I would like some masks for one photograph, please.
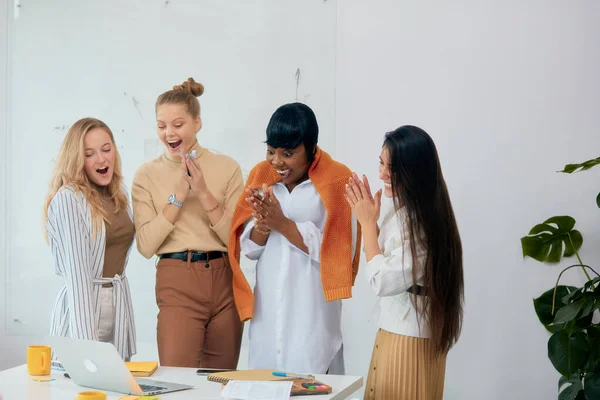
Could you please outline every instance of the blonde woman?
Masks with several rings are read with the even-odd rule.
[[[134,237],[134,227],[130,208],[121,173],[121,161],[112,132],[104,122],[93,118],[82,118],[71,127],[63,141],[44,207],[44,217],[47,239],[52,251],[55,273],[63,278],[63,285],[58,294],[52,315],[51,335],[109,342],[113,343],[123,359],[128,360],[136,352],[134,319],[130,291],[125,272],[128,256]]]
[[[159,258],[156,275],[156,299],[159,309],[157,325],[157,339],[160,364],[166,366],[236,369],[238,362],[243,326],[234,304],[231,269],[227,257],[227,244],[235,205],[243,189],[243,181],[240,165],[230,157],[213,153],[199,145],[197,135],[202,125],[198,97],[203,93],[204,86],[190,78],[185,83],[161,94],[156,101],[157,136],[166,148],[164,154],[140,166],[134,177],[132,188],[132,200],[136,225],[138,251],[148,259],[156,254]]]

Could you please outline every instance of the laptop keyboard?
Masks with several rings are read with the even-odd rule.
[[[149,385],[145,384],[139,384],[140,387],[143,392],[152,392],[160,390],[164,390],[166,389],[165,387]]]

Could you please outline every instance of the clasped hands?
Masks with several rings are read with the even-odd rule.
[[[181,150],[180,155],[182,160],[180,170],[180,179],[176,188],[176,196],[179,201],[185,201],[191,191],[199,197],[205,196],[209,193],[203,172],[198,165],[194,162],[194,158],[187,154],[185,154]]]
[[[273,191],[273,186],[269,187],[265,184],[262,186],[263,193],[262,195],[256,190],[248,188],[245,191],[247,196],[245,201],[253,208],[253,217],[255,218],[254,229],[259,233],[263,235],[269,235],[271,231],[281,232],[285,225],[291,222],[283,213],[280,204]]]

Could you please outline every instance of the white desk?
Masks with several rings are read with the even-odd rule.
[[[95,390],[78,386],[60,372],[52,370],[51,377],[56,380],[48,382],[36,382],[27,372],[26,365],[17,367],[0,372],[0,399],[5,400],[72,400],[76,398],[78,391]],[[158,395],[159,399],[198,400],[220,400],[221,384],[207,381],[206,377],[196,376],[196,369],[184,368],[160,367],[150,379],[154,379],[192,385],[194,389]],[[295,396],[291,399],[318,400],[334,400],[345,399],[362,387],[363,381],[362,377],[334,375],[316,375],[316,379],[332,387],[332,395]],[[109,400],[116,400],[125,395],[112,392],[107,392]]]

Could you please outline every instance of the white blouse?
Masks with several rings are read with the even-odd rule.
[[[428,321],[420,315],[417,319],[417,311],[413,304],[413,294],[406,291],[413,285],[413,266],[409,238],[407,231],[406,209],[404,207],[396,212],[392,198],[382,197],[381,214],[378,224],[380,229],[378,241],[382,254],[377,255],[370,260],[365,268],[368,281],[374,293],[379,297],[379,327],[387,331],[408,336],[425,338],[429,336]],[[421,246],[417,246],[418,266],[422,266],[426,256],[426,250]],[[418,273],[416,284],[423,286],[422,273]],[[418,294],[419,308],[423,310],[422,304],[425,297]]]
[[[99,298],[101,286],[106,283],[113,283],[115,314],[114,344],[123,359],[127,359],[136,353],[136,338],[133,309],[129,285],[125,273],[109,278],[102,278],[105,249],[105,225],[94,237],[91,213],[87,201],[81,193],[77,193],[69,186],[60,189],[53,198],[49,206],[47,224],[48,238],[52,254],[55,273],[63,278],[64,284],[58,294],[52,315],[50,335],[65,336],[79,339],[98,340],[98,327],[100,315],[100,305]],[[131,208],[127,210],[131,219]]]
[[[291,194],[282,183],[274,184],[274,192],[286,217],[294,221],[308,249],[308,255],[298,248],[277,232],[272,231],[265,246],[259,246],[250,239],[250,233],[254,223],[252,218],[247,224],[240,238],[241,252],[249,259],[258,260],[256,268],[256,283],[254,291],[254,315],[250,322],[249,367],[277,369],[300,373],[332,373],[343,373],[341,318],[342,310],[341,300],[326,302],[321,282],[320,263],[320,251],[326,217],[326,209],[312,182],[308,180],[295,187]],[[357,235],[353,223],[353,237]]]

